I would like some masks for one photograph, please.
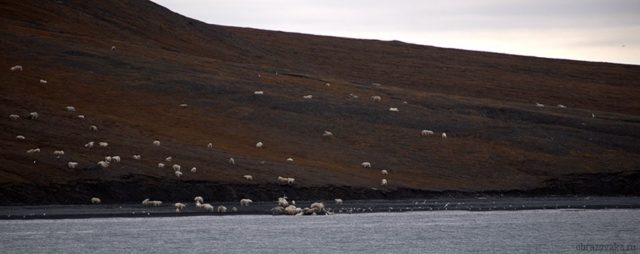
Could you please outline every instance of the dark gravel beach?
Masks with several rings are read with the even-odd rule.
[[[335,214],[372,213],[455,210],[478,211],[549,209],[635,209],[640,208],[640,197],[635,196],[623,197],[572,197],[533,197],[529,198],[490,196],[474,198],[445,198],[401,200],[344,200],[343,205],[336,205],[334,201],[324,201],[329,211]],[[242,215],[271,215],[271,208],[277,206],[276,202],[254,202],[250,207],[240,207],[238,202],[211,203],[216,207],[221,204],[229,208],[227,213],[208,212],[195,207],[193,202],[187,203],[187,207],[182,212],[177,213],[172,203],[167,202],[157,207],[146,207],[140,204],[69,205],[23,206],[0,206],[0,220],[25,219],[67,219],[113,217],[156,217]],[[295,203],[299,207],[307,207],[313,202],[309,201],[299,201]],[[231,211],[233,207],[237,207],[237,211]]]

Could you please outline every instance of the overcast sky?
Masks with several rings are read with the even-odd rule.
[[[356,38],[395,40],[426,45],[547,57],[610,62],[640,64],[640,0],[440,0],[397,0],[391,1],[353,0],[152,0],[157,3],[183,15],[214,24]]]

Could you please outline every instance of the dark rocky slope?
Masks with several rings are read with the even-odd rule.
[[[132,202],[148,195],[168,200],[207,194],[223,201],[243,196],[260,200],[273,198],[283,192],[312,200],[338,195],[344,198],[398,198],[452,192],[512,191],[530,193],[557,193],[619,195],[640,193],[637,177],[640,166],[640,66],[538,58],[430,47],[392,41],[360,40],[210,25],[176,14],[149,1],[1,1],[0,14],[0,124],[0,203],[78,203],[98,194],[106,202]],[[170,167],[159,169],[155,165],[168,155],[185,168],[198,167],[198,172],[176,179]],[[122,155],[124,161],[103,170],[94,165],[106,155]],[[8,114],[26,115],[34,110],[40,113],[39,120],[9,120]],[[294,187],[276,186],[275,180],[278,175],[297,178]],[[448,138],[419,136],[422,128],[447,133]],[[109,141],[109,147],[88,149],[82,146],[89,141]],[[380,169],[390,170],[388,187],[380,187]],[[73,104],[87,119],[77,119],[63,107]],[[65,167],[68,160],[80,162],[76,170]],[[65,150],[65,155],[57,160],[52,154],[53,150]],[[25,67],[23,72],[8,71],[16,63]],[[253,174],[255,181],[248,183],[242,179],[243,174]],[[360,168],[361,161],[372,161],[372,169]],[[323,130],[332,130],[334,138],[322,138]],[[25,150],[40,147],[41,153],[25,154]],[[160,148],[150,145],[155,138],[164,142]],[[382,96],[382,102],[370,101],[372,94]],[[265,90],[265,96],[253,96],[253,90]],[[257,140],[265,143],[265,149],[255,149]],[[142,154],[142,161],[131,160],[133,154]],[[227,164],[228,157],[236,158],[236,166]],[[88,130],[92,123],[100,128],[96,133]],[[15,140],[15,135],[25,135],[27,140]],[[295,163],[285,163],[286,157],[294,157]],[[389,112],[388,107],[398,107],[400,112]],[[301,97],[308,94],[314,95],[310,101]],[[536,108],[536,101],[547,106]],[[205,148],[210,141],[215,149]],[[38,79],[48,80],[45,86]]]

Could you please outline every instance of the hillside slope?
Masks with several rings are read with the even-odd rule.
[[[210,25],[177,14],[146,0],[90,1],[79,0],[31,1],[1,1],[0,10],[0,115],[0,203],[25,202],[83,202],[93,195],[100,195],[106,202],[136,201],[151,194],[160,198],[180,198],[208,192],[220,199],[257,195],[253,190],[296,193],[305,199],[305,190],[360,190],[369,194],[372,187],[389,193],[395,190],[458,191],[494,191],[543,189],[570,181],[578,192],[588,193],[593,185],[607,194],[640,194],[637,174],[640,169],[640,66],[548,59],[421,46],[392,41],[360,40]],[[95,164],[108,155],[120,155],[124,160],[103,169]],[[274,185],[277,175],[296,178],[293,188]],[[107,148],[84,148],[88,141],[109,141]],[[380,187],[381,169],[389,170],[389,186]],[[177,179],[170,165],[181,164],[185,175]],[[162,169],[155,166],[169,156],[175,158]],[[38,120],[25,119],[29,112],[39,112]],[[422,129],[434,130],[436,135],[420,136]],[[67,168],[67,161],[78,161],[78,169]],[[57,159],[51,152],[64,149],[65,155]],[[13,65],[23,65],[24,71],[8,71]],[[68,104],[79,109],[76,113],[64,111]],[[41,153],[26,154],[27,149],[39,147]],[[373,168],[361,168],[362,161],[371,161]],[[251,174],[255,180],[247,183],[241,176]],[[11,121],[9,114],[19,114],[23,118]],[[330,138],[321,136],[326,129],[335,135]],[[163,143],[159,148],[151,144],[156,138]],[[380,103],[369,99],[375,95],[382,97]],[[261,150],[254,146],[259,140],[265,144]],[[141,154],[142,160],[132,160],[132,154]],[[98,126],[98,131],[89,131],[90,124]],[[398,107],[400,112],[389,112],[389,107]],[[252,93],[257,90],[265,91],[261,97]],[[86,119],[77,119],[76,114],[84,114]],[[614,175],[616,180],[600,181]],[[227,163],[232,156],[237,165]],[[14,138],[24,134],[25,141]],[[195,165],[197,173],[188,172]]]

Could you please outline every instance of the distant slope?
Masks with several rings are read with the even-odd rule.
[[[0,5],[0,114],[0,203],[43,201],[56,195],[55,202],[82,202],[97,193],[107,202],[133,201],[149,195],[173,200],[215,190],[226,193],[221,199],[256,195],[257,188],[275,195],[285,191],[298,193],[301,198],[325,197],[338,187],[344,195],[378,197],[369,188],[388,193],[401,189],[405,196],[413,190],[432,191],[537,190],[588,193],[590,189],[601,194],[640,194],[636,174],[640,167],[640,66],[547,59],[423,46],[393,41],[360,40],[210,25],[184,17],[148,1],[3,1]],[[95,163],[109,155],[120,155],[124,160],[102,170]],[[275,186],[277,175],[297,178],[294,187]],[[84,148],[88,141],[109,141],[108,148]],[[380,187],[381,169],[389,170],[389,186]],[[181,164],[184,176],[177,180],[170,165]],[[30,120],[24,118],[30,112],[37,111],[40,119]],[[420,136],[422,129],[435,130],[435,136]],[[10,66],[23,65],[24,71],[11,73]],[[66,105],[76,106],[78,113],[64,112]],[[66,168],[67,161],[78,161],[79,168]],[[51,152],[64,149],[65,155],[58,159]],[[27,154],[27,149],[41,147],[41,153]],[[373,168],[361,168],[362,161],[371,161]],[[244,181],[243,174],[252,174],[254,182]],[[599,181],[604,176],[620,176],[615,180]],[[326,129],[334,133],[332,138],[321,136]],[[11,120],[9,114],[20,114],[23,119]],[[163,141],[159,148],[150,144],[155,139]],[[373,95],[382,96],[381,103],[370,100]],[[264,90],[265,96],[254,96],[254,90]],[[571,190],[557,185],[571,181]],[[265,142],[263,150],[255,147],[257,141]],[[142,160],[132,160],[132,154],[142,154]],[[89,125],[98,125],[99,131],[89,131]],[[169,165],[162,169],[156,166],[159,161]],[[85,114],[86,120],[76,119],[76,114]],[[389,112],[389,107],[398,107],[400,112]],[[27,140],[17,140],[15,135],[24,135]],[[163,162],[168,155],[175,159],[171,162]],[[227,163],[232,156],[237,165]],[[197,173],[188,172],[195,165]],[[211,141],[213,149],[205,147]]]

